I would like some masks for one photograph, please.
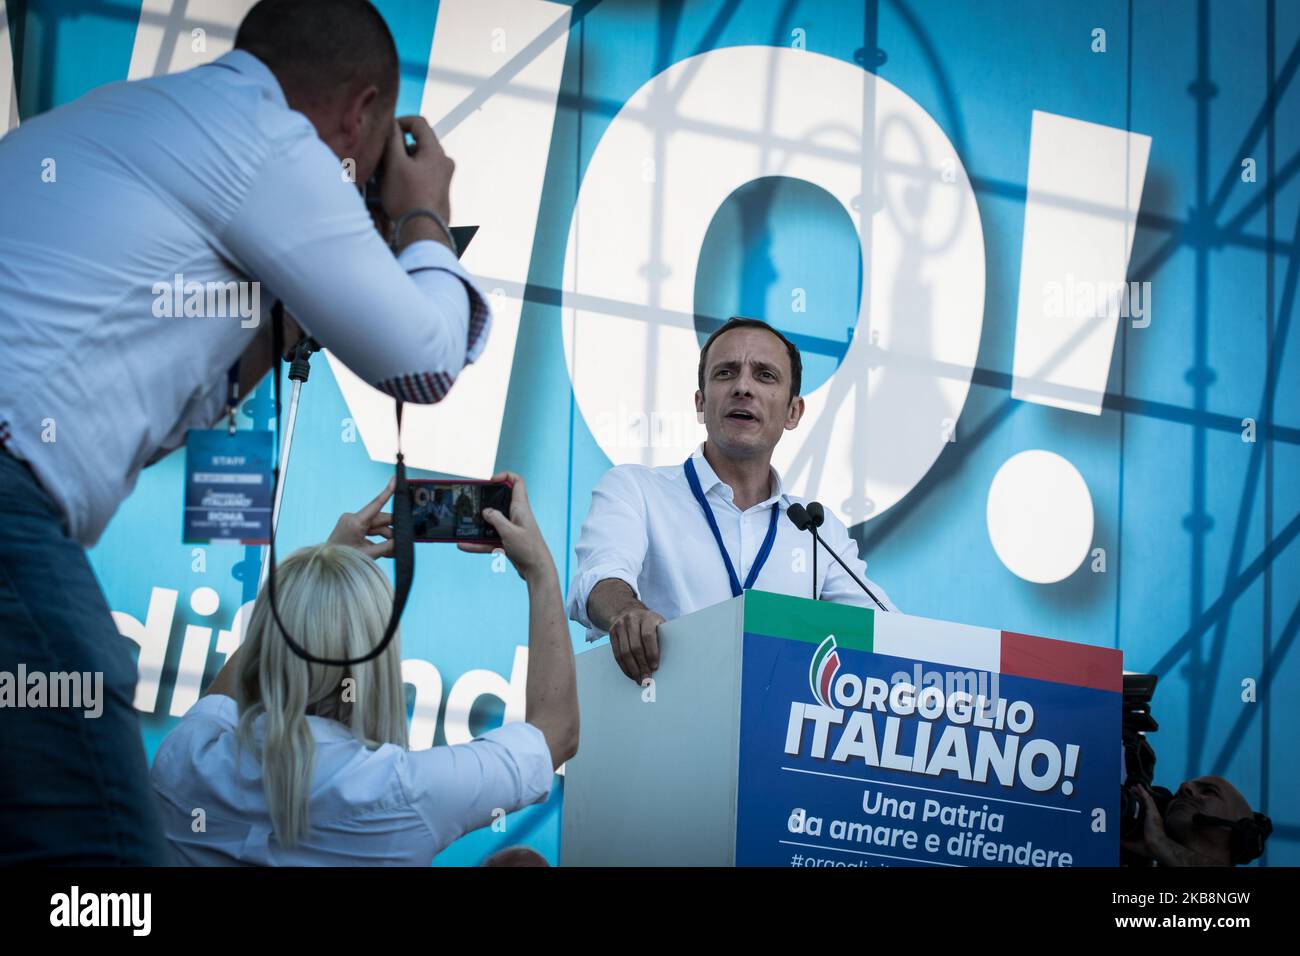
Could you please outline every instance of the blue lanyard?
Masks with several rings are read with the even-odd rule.
[[[687,480],[693,494],[703,511],[725,564],[733,597],[740,596],[743,590],[751,589],[770,554],[775,540],[780,509],[779,499],[773,504],[768,531],[742,588],[734,567],[724,543],[714,515],[702,490],[692,459],[688,458],[684,464],[684,468]]]

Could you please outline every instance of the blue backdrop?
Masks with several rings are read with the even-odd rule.
[[[527,476],[538,517],[566,582],[591,488],[610,463],[576,406],[566,367],[558,297],[570,221],[586,165],[617,110],[646,80],[687,56],[729,46],[793,44],[875,72],[911,96],[943,128],[971,179],[983,227],[987,289],[977,366],[955,440],[900,504],[854,530],[877,578],[909,613],[1123,648],[1127,669],[1157,672],[1158,782],[1171,786],[1200,773],[1225,775],[1277,824],[1265,863],[1300,864],[1300,793],[1294,736],[1300,705],[1285,691],[1300,674],[1293,646],[1300,623],[1300,487],[1296,481],[1300,371],[1291,337],[1300,262],[1300,127],[1279,120],[1300,115],[1300,4],[1179,0],[966,4],[937,0],[789,0],[785,2],[585,0],[574,4],[554,127],[497,462]],[[1153,138],[1128,278],[1153,283],[1153,322],[1141,331],[1121,321],[1102,415],[1093,417],[1011,399],[1010,392],[1031,118],[1035,109],[1143,133]],[[742,188],[718,211],[701,252],[695,306],[702,315],[753,313],[809,340],[807,389],[827,380],[843,355],[863,278],[856,234],[842,208],[815,186],[778,177]],[[175,615],[157,623],[170,638],[156,706],[141,716],[150,753],[177,719],[167,713],[187,625],[226,629],[256,582],[257,549],[209,547],[201,564],[181,541],[182,455],[149,468],[91,556],[112,608],[144,623],[154,588],[178,593]],[[404,657],[430,660],[441,674],[443,701],[458,678],[478,668],[509,677],[517,648],[526,642],[526,593],[517,576],[492,572],[489,560],[425,545],[403,625]],[[992,476],[1010,456],[1035,447],[1068,457],[1089,484],[1096,513],[1094,544],[1108,553],[1104,573],[1086,563],[1058,584],[1032,584],[1009,572],[990,547],[984,505]],[[140,14],[139,1],[8,0],[19,107],[23,120],[127,75]],[[349,412],[325,362],[317,360],[300,416],[281,532],[282,550],[323,539],[338,515],[371,499],[390,473],[358,443],[339,443],[338,424]],[[377,0],[397,39],[404,69],[399,113],[419,110],[438,3]],[[480,831],[448,849],[439,863],[474,863],[499,844],[528,843],[556,861],[562,784],[548,803],[511,817],[505,833]],[[470,724],[478,731],[501,721],[502,703],[487,695],[475,705]],[[246,423],[266,424],[269,401],[265,386],[251,402]],[[190,603],[197,588],[215,590],[220,606],[201,615]],[[790,313],[792,287],[809,289],[809,311]],[[1246,417],[1257,422],[1257,441],[1242,441]],[[1106,52],[1094,51],[1094,29],[1106,30]],[[1242,179],[1247,157],[1257,166],[1255,182]],[[207,679],[222,662],[212,642]]]

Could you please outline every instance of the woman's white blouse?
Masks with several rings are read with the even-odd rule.
[[[548,798],[553,777],[552,757],[541,730],[523,721],[504,725],[464,744],[411,751],[389,743],[370,750],[343,724],[326,718],[307,716],[316,747],[310,794],[310,834],[306,841],[286,850],[276,841],[267,807],[259,761],[236,740],[237,705],[229,696],[209,695],[199,699],[159,747],[150,771],[167,837],[179,865],[428,865],[438,852],[466,832],[490,824],[501,815]]]

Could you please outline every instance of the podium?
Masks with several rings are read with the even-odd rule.
[[[582,731],[579,752],[566,766],[560,861],[564,866],[1081,866],[1114,866],[1118,860],[1119,791],[1123,776],[1121,739],[1122,657],[1118,650],[754,591],[660,626],[661,667],[644,687],[626,678],[603,643],[576,657]]]

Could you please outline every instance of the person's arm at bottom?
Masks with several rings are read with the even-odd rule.
[[[639,684],[657,670],[660,664],[658,626],[666,621],[663,616],[642,604],[633,590],[625,581],[615,578],[607,578],[597,583],[592,589],[587,602],[588,616],[595,626],[609,632],[611,646],[620,667],[628,677]]]
[[[553,767],[558,768],[578,752],[579,720],[574,659],[557,572],[548,554],[545,568],[525,576],[529,594],[529,655],[527,673],[525,720],[543,732],[552,755]]]
[[[530,508],[524,480],[515,473],[504,472],[492,477],[493,482],[507,482],[512,486],[510,517],[494,509],[484,509],[483,518],[498,532],[506,555],[528,586],[530,607],[529,618],[529,652],[525,712],[525,721],[543,732],[556,769],[577,753],[579,734],[579,719],[574,658],[556,568]],[[493,546],[485,544],[460,544],[461,551],[490,552]]]

